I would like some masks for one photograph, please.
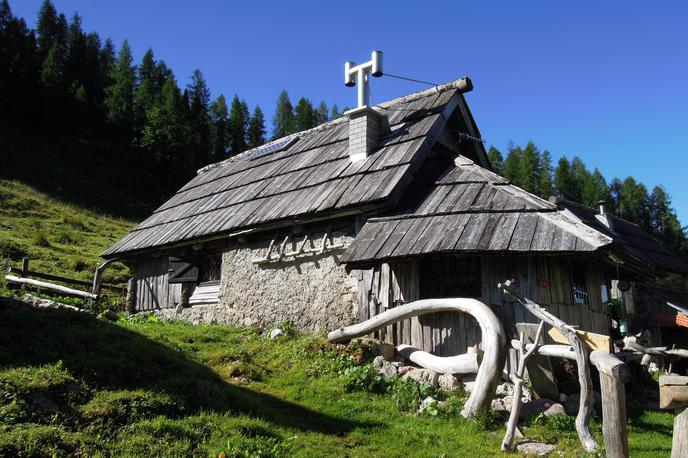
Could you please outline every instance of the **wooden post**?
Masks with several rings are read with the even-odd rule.
[[[674,423],[671,458],[684,458],[688,456],[688,407],[684,411],[675,417]]]
[[[94,275],[91,294],[99,297],[102,284],[102,274],[106,267],[118,259],[113,258],[107,260],[96,268]]]
[[[606,456],[610,458],[625,458],[629,457],[625,388],[624,384],[630,380],[630,371],[627,365],[622,362],[613,355],[602,351],[593,351],[590,357],[591,361],[599,370],[602,402],[603,434]]]
[[[22,261],[22,267],[21,276],[25,277],[26,276],[28,275],[29,267],[29,258],[23,258]]]
[[[132,314],[136,312],[136,297],[137,293],[136,289],[137,283],[134,277],[132,277],[128,280],[127,287],[126,306],[126,310],[128,314]]]

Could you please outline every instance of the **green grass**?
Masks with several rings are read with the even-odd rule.
[[[38,310],[17,304],[0,306],[0,456],[189,456],[262,457],[290,456],[305,457],[420,457],[497,456],[504,427],[489,417],[465,421],[457,412],[461,399],[451,396],[446,410],[423,416],[407,413],[409,403],[428,393],[427,388],[392,384],[372,378],[361,367],[365,348],[333,346],[317,336],[297,335],[270,340],[253,330],[217,325],[193,326],[178,322],[160,322],[154,318],[105,322],[87,314],[61,310]],[[636,415],[630,424],[631,456],[667,456],[670,449],[671,414],[648,413]],[[537,421],[523,431],[526,436],[556,443],[565,456],[578,456],[582,451],[569,422],[560,419],[549,425]],[[593,426],[599,439],[599,423]]]
[[[33,188],[16,181],[0,180],[0,260],[8,257],[17,265],[24,256],[31,259],[30,269],[84,280],[91,280],[95,269],[104,260],[99,256],[107,247],[122,237],[135,225],[131,222],[88,211],[51,198]],[[116,263],[104,271],[104,281],[118,283],[126,281],[128,273],[124,265]]]

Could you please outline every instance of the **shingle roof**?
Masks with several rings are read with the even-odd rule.
[[[304,218],[374,205],[382,205],[408,185],[413,170],[420,165],[428,152],[434,135],[445,125],[447,113],[443,113],[457,91],[470,90],[470,80],[462,79],[434,89],[385,103],[379,106],[388,116],[391,132],[380,140],[377,148],[367,160],[351,163],[348,152],[348,121],[343,118],[298,134],[299,140],[283,151],[253,159],[249,151],[204,169],[129,234],[105,251],[104,256],[109,257],[123,253],[163,246],[295,218]]]
[[[596,218],[598,212],[591,208],[560,199],[558,199],[556,204],[569,211],[588,226],[612,238],[615,244],[628,254],[643,262],[669,272],[688,273],[688,264],[662,244],[650,236],[637,225],[617,217],[610,215],[613,225],[613,233]]]
[[[413,211],[387,217],[370,219],[341,258],[342,262],[354,263],[422,255],[432,252],[492,252],[505,253],[544,252],[553,253],[576,252],[591,252],[612,242],[611,238],[566,215],[553,204],[535,196],[511,184],[503,178],[475,164],[460,155],[455,162],[455,166],[447,171],[435,184],[434,188]]]

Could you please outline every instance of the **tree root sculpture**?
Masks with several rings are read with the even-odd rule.
[[[332,342],[339,342],[366,335],[402,320],[417,316],[439,312],[456,311],[470,314],[475,318],[481,329],[484,354],[476,378],[474,387],[460,414],[467,418],[472,417],[488,407],[499,381],[504,363],[506,339],[504,331],[500,321],[494,313],[488,306],[477,300],[468,298],[452,298],[450,299],[433,299],[419,300],[390,309],[364,322],[335,330],[328,334],[328,340]]]
[[[529,311],[539,319],[550,325],[559,329],[567,338],[575,353],[580,387],[580,398],[579,411],[575,423],[578,436],[587,452],[596,451],[599,447],[589,429],[589,421],[593,412],[592,382],[589,361],[590,357],[588,349],[581,339],[577,336],[575,329],[531,300],[524,297],[515,290],[513,281],[508,280],[498,286],[513,296]]]

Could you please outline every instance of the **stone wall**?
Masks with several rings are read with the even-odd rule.
[[[252,261],[265,256],[270,240],[264,240],[249,244],[236,244],[226,248],[223,254],[221,286],[218,305],[171,309],[160,311],[163,315],[187,320],[193,323],[206,322],[230,323],[245,326],[268,326],[288,321],[293,323],[296,329],[303,331],[329,330],[355,322],[357,318],[357,280],[354,274],[347,274],[344,267],[337,261],[344,249],[337,249],[320,254],[307,255],[276,262],[257,264]],[[332,244],[343,244],[346,248],[354,238],[350,234],[336,233],[329,239]],[[297,238],[287,245],[286,251],[296,250],[303,238]],[[312,235],[313,242],[310,246],[320,246],[321,233]],[[274,255],[278,247],[272,250]]]

